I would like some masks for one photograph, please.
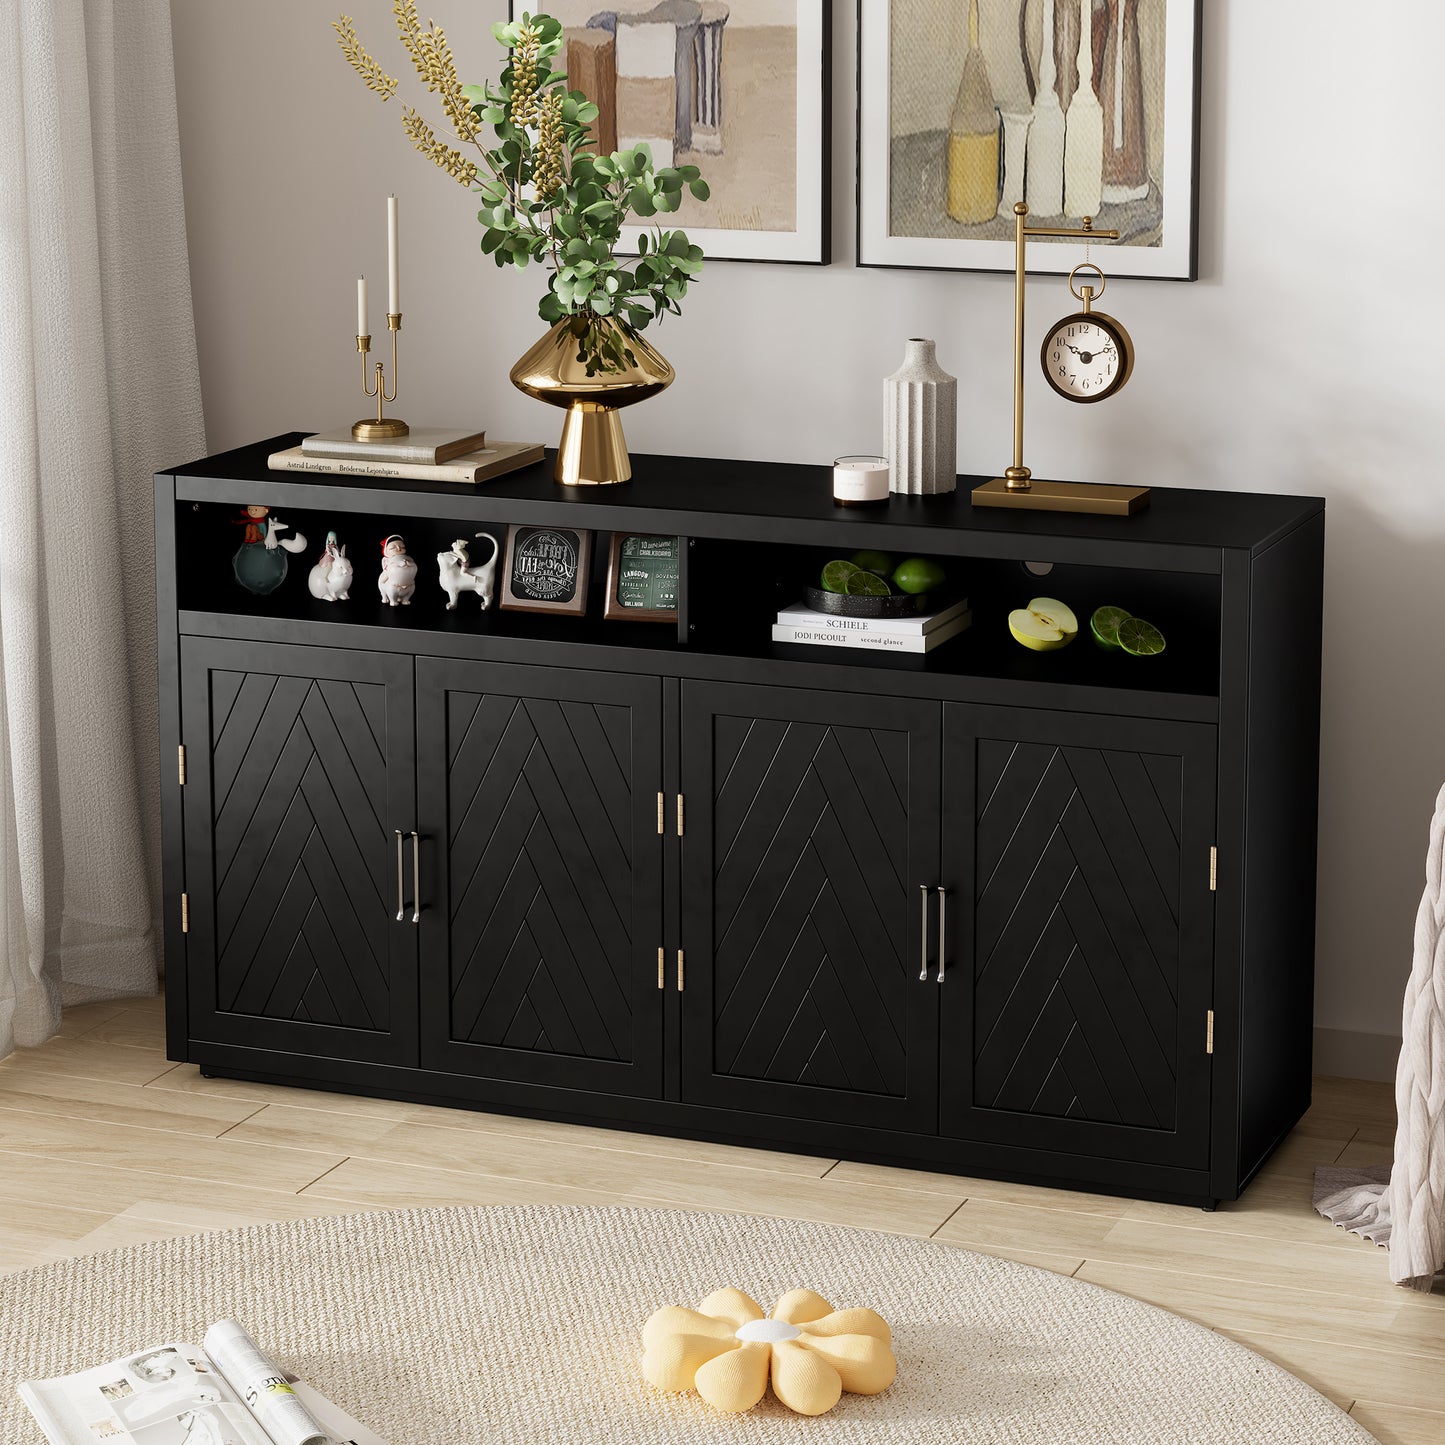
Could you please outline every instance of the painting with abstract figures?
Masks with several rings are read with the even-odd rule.
[[[573,88],[582,90],[601,108],[595,136],[602,154],[646,142],[659,166],[696,164],[712,191],[706,204],[685,195],[680,211],[658,221],[682,227],[712,258],[824,261],[827,249],[823,178],[827,162],[824,69],[826,62],[825,0],[611,0],[546,0],[545,9],[565,26],[565,47],[558,61]],[[524,7],[513,0],[513,16]]]
[[[860,257],[861,263],[1003,270],[1013,266],[1014,205],[1026,201],[1032,224],[1077,226],[1085,216],[1121,234],[1105,264],[1116,275],[1194,276],[1195,62],[1199,0],[861,0]],[[1042,247],[1030,269],[1069,269]]]

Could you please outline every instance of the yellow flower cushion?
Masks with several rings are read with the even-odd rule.
[[[812,1416],[828,1412],[844,1392],[874,1395],[891,1385],[897,1372],[889,1325],[870,1308],[836,1310],[822,1297],[808,1289],[795,1289],[782,1296],[769,1318],[752,1298],[734,1287],[711,1293],[695,1310],[670,1305],[655,1312],[643,1327],[643,1375],[648,1382],[661,1390],[679,1392],[695,1389],[708,1404],[727,1413],[749,1410],[763,1398],[770,1378],[775,1396],[794,1412]]]

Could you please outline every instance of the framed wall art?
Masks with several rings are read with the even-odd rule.
[[[681,554],[681,539],[674,535],[648,535],[613,532],[610,541],[604,619],[669,622],[678,621]]]
[[[555,63],[602,111],[594,129],[601,153],[646,142],[659,166],[697,164],[712,192],[705,204],[685,194],[679,211],[656,218],[665,227],[678,226],[712,258],[825,264],[829,261],[830,73],[830,0],[611,0],[547,0],[544,10],[565,25],[565,46]],[[540,5],[511,0],[510,19]],[[624,242],[635,251],[639,228],[626,229]]]
[[[1120,240],[1101,244],[1095,253],[1110,275],[1193,280],[1197,275],[1199,53],[1202,0],[859,0],[859,184],[858,253],[859,265],[1002,271],[1014,269],[1014,204],[1027,202],[1031,225],[1077,226],[1090,214],[1100,229],[1118,229]],[[1030,251],[1030,271],[1065,275],[1083,257],[1078,241],[1039,241]]]
[[[581,617],[586,613],[593,533],[579,529],[513,525],[508,527],[506,551],[499,594],[499,607],[504,610],[553,614]]]

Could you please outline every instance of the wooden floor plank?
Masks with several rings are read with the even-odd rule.
[[[342,1160],[344,1153],[260,1147],[226,1138],[206,1139],[148,1129],[0,1110],[0,1152],[28,1154],[55,1160],[98,1164],[226,1184],[241,1179],[258,1186],[295,1192]]]
[[[263,1107],[254,1102],[158,1091],[136,1085],[26,1069],[0,1070],[0,1110],[11,1110],[215,1137]]]
[[[1441,1445],[1445,1440],[1445,1413],[1418,1410],[1369,1400],[1356,1400],[1349,1414],[1384,1445]]]
[[[1385,1405],[1445,1413],[1445,1371],[1436,1359],[1281,1335],[1223,1328],[1219,1331],[1259,1353],[1338,1402],[1345,1395],[1352,1402],[1371,1398]]]
[[[82,1036],[87,1039],[120,1045],[165,1051],[165,1028],[163,1016],[127,1007],[99,1022]]]
[[[302,1200],[318,1198],[385,1209],[508,1204],[618,1205],[622,1197],[598,1190],[567,1187],[548,1181],[492,1177],[480,1174],[400,1165],[385,1165],[369,1160],[347,1160],[301,1193]]]
[[[76,1037],[57,1036],[38,1048],[18,1050],[0,1064],[0,1071],[49,1072],[142,1086],[173,1069],[172,1063],[165,1059],[163,1048],[142,1048],[113,1044],[84,1035]]]

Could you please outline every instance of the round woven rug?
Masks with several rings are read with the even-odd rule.
[[[42,1438],[13,1391],[17,1380],[67,1373],[170,1340],[196,1343],[214,1319],[234,1315],[281,1361],[396,1445],[591,1445],[675,1445],[693,1441],[949,1445],[953,1442],[1325,1445],[1374,1439],[1319,1394],[1257,1355],[1210,1330],[1115,1293],[1026,1266],[907,1238],[778,1219],[637,1209],[498,1207],[424,1210],[323,1218],[176,1239],[57,1263],[0,1280],[0,1438],[12,1445]],[[898,1380],[879,1397],[846,1396],[829,1415],[794,1417],[771,1397],[745,1416],[720,1416],[693,1396],[664,1395],[643,1384],[639,1369],[641,1324],[663,1303],[692,1304],[730,1283],[750,1292],[767,1310],[791,1286],[815,1288],[836,1306],[871,1305],[893,1326]]]

